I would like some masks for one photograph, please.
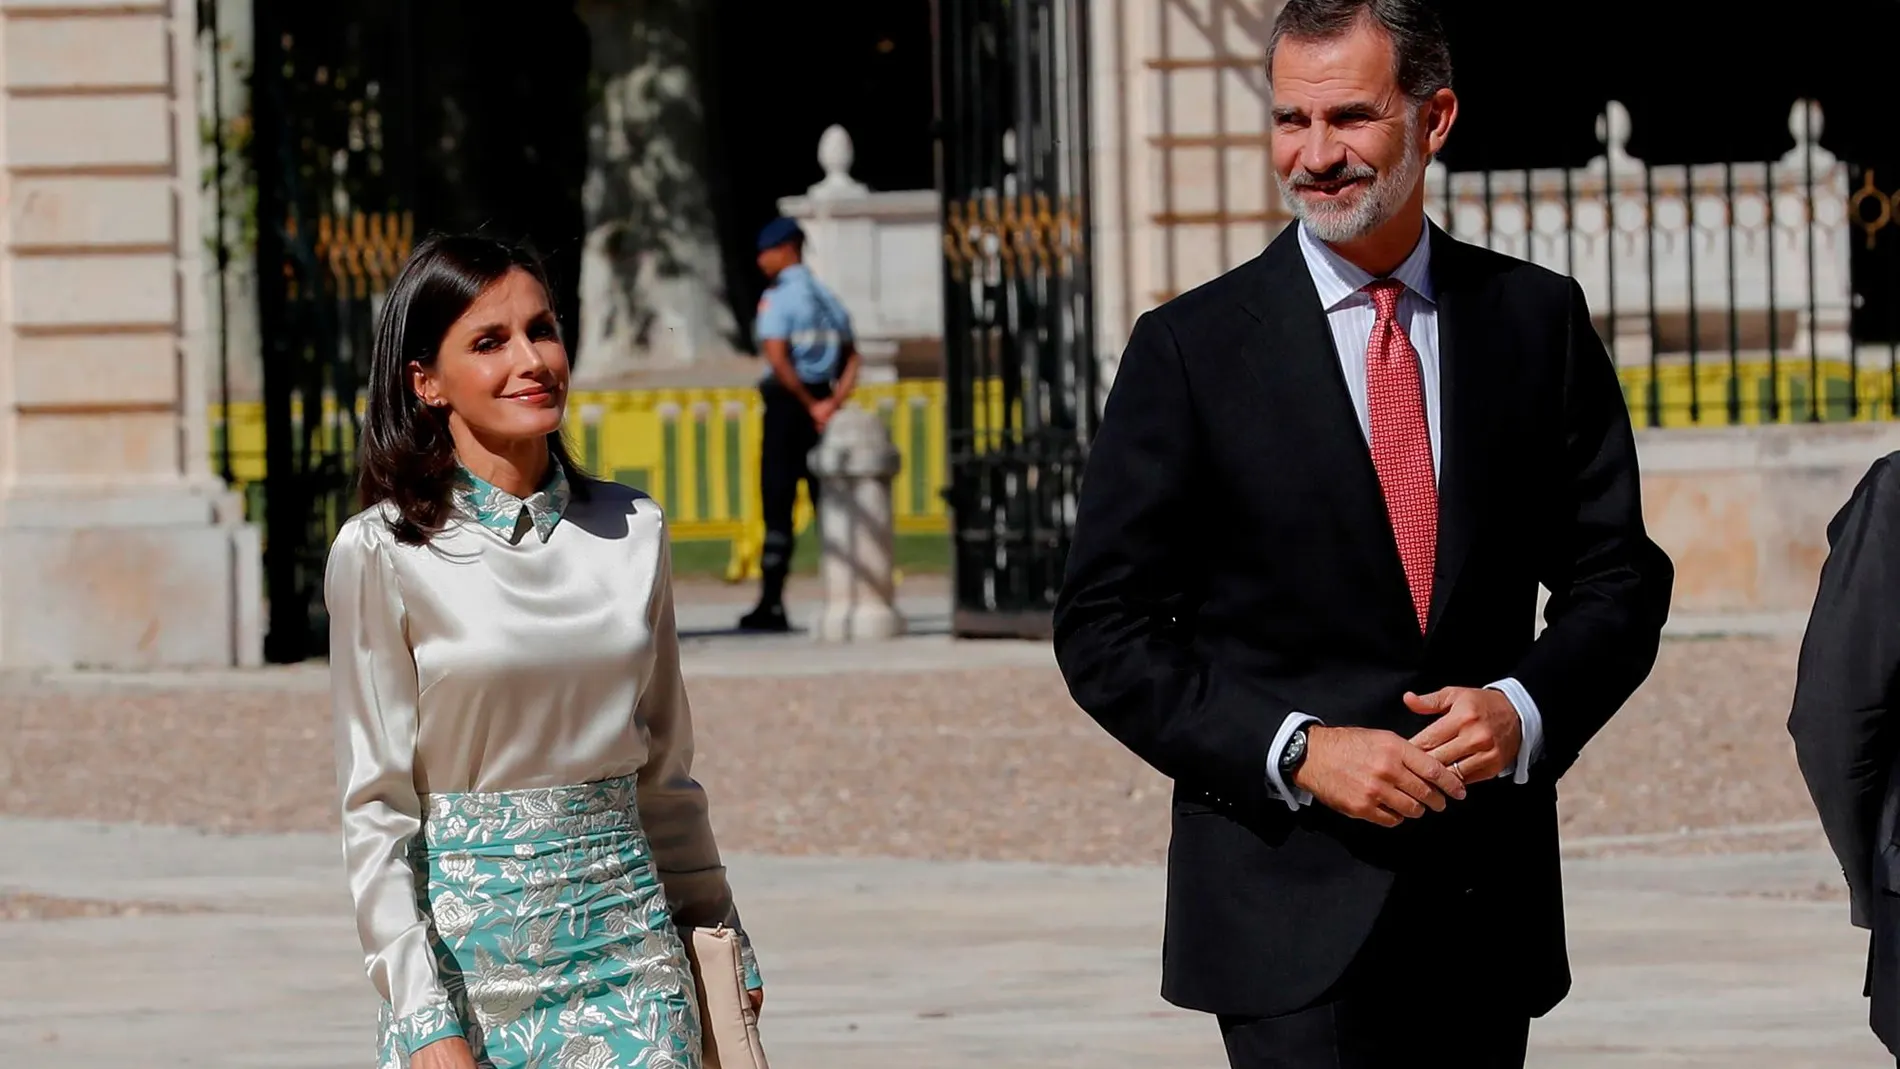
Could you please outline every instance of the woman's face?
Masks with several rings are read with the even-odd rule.
[[[528,272],[516,268],[488,288],[445,333],[432,367],[410,364],[413,389],[425,404],[448,409],[452,430],[457,423],[492,449],[523,440],[543,438],[561,427],[569,383],[569,363],[548,298],[541,284]]]

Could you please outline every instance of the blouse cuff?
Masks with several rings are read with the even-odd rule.
[[[443,1039],[463,1037],[464,1031],[459,1017],[448,1001],[441,1001],[395,1020],[393,1030],[405,1053],[412,1055],[423,1047]]]
[[[763,982],[756,956],[749,937],[741,929],[740,936],[740,953],[745,989],[749,991],[758,991],[763,989]]]

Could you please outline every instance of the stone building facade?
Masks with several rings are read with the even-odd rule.
[[[197,116],[193,75],[194,10],[183,0],[8,0],[0,5],[0,83],[5,90],[0,146],[0,485],[0,668],[134,668],[255,663],[260,655],[259,541],[224,486],[208,469],[203,281],[199,265]]]

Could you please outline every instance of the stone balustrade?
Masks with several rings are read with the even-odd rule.
[[[1706,357],[1751,359],[1770,354],[1843,360],[1850,354],[1850,196],[1847,164],[1819,145],[1823,119],[1818,105],[1802,100],[1789,116],[1795,146],[1778,161],[1649,166],[1629,153],[1630,117],[1622,103],[1610,102],[1597,126],[1603,152],[1582,168],[1451,173],[1435,162],[1427,172],[1427,208],[1433,220],[1456,236],[1577,278],[1603,335],[1622,365],[1646,364],[1655,356],[1696,352]]]

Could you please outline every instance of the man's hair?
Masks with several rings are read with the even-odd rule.
[[[1267,74],[1271,82],[1273,58],[1281,42],[1287,38],[1310,42],[1331,41],[1348,35],[1365,20],[1385,33],[1393,44],[1398,88],[1411,100],[1421,102],[1452,83],[1452,66],[1449,45],[1440,20],[1433,6],[1423,0],[1287,0],[1276,18],[1267,47]]]

